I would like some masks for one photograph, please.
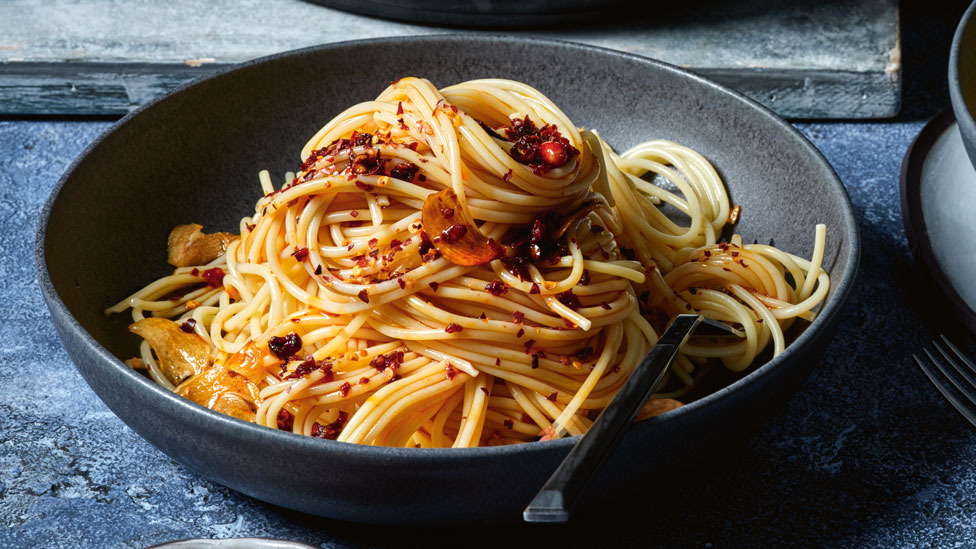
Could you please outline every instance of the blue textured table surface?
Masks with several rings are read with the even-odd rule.
[[[898,182],[902,156],[927,119],[947,104],[945,72],[948,44],[961,8],[937,3],[921,8],[903,6],[905,65],[904,106],[899,119],[870,123],[797,123],[797,127],[826,155],[851,193],[864,242],[860,275],[841,324],[822,364],[779,416],[741,446],[715,458],[673,492],[648,494],[647,501],[624,506],[618,519],[595,524],[585,519],[562,529],[523,526],[428,530],[363,526],[307,516],[259,502],[211,482],[169,459],[125,426],[95,396],[73,368],[54,331],[38,290],[31,258],[37,220],[43,203],[68,163],[111,124],[104,120],[0,119],[0,302],[5,310],[0,339],[0,547],[140,547],[187,537],[274,537],[299,540],[321,547],[428,545],[492,545],[566,540],[571,545],[757,546],[971,546],[976,545],[976,435],[941,399],[911,362],[910,355],[942,327],[934,320],[932,306],[912,293],[918,280],[902,227]],[[973,347],[963,334],[954,334],[956,340]]]

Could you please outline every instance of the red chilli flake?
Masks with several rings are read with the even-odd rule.
[[[419,167],[411,163],[400,163],[391,168],[388,175],[394,178],[409,182],[411,182],[419,171]]]
[[[323,271],[323,269],[322,265],[318,265],[315,270],[315,275],[321,275]]]
[[[357,210],[352,210],[349,215],[354,218],[357,218],[359,215],[359,211]]]
[[[463,327],[456,323],[451,323],[446,327],[444,331],[447,333],[454,333],[459,332],[463,330]]]
[[[178,326],[182,331],[188,333],[193,333],[196,325],[196,319],[190,318]]]
[[[533,294],[533,295],[542,293],[541,292],[541,291],[538,285],[539,284],[533,283],[530,289],[529,294]]]
[[[312,356],[307,356],[303,362],[298,365],[294,371],[283,379],[292,379],[304,376],[317,368],[316,363]],[[283,365],[283,369],[288,366]]]
[[[464,224],[455,224],[442,231],[440,237],[443,242],[449,244],[456,242],[466,235],[469,228]]]
[[[454,213],[454,209],[452,208],[442,208],[440,211],[444,218],[449,218],[453,217]]]
[[[523,119],[511,119],[509,128],[505,130],[507,139],[514,142],[509,154],[517,161],[530,166],[537,175],[541,175],[550,169],[559,167],[578,155],[579,151],[564,138],[554,126],[546,125],[540,129],[527,116]]]
[[[296,247],[294,252],[291,255],[295,257],[297,261],[301,262],[305,261],[308,257],[309,251],[307,247],[300,248],[300,249]]]
[[[530,339],[524,343],[524,347],[525,351],[523,351],[527,354],[530,354],[529,353],[536,342],[534,339]]]
[[[495,365],[496,366],[500,366],[501,364],[500,358],[496,358]]]
[[[556,295],[559,302],[566,306],[575,311],[581,307],[580,299],[570,290],[566,291]]]
[[[507,182],[510,182],[513,176],[513,174],[512,169],[508,169],[508,171],[503,175],[502,179]]]
[[[521,338],[524,334],[525,333],[524,329],[522,329],[520,328],[516,335],[517,338]]]
[[[296,333],[292,332],[284,336],[274,336],[270,338],[268,343],[269,349],[276,357],[282,360],[286,360],[295,355],[302,347],[302,341],[300,336]]]
[[[487,291],[492,295],[496,297],[500,296],[504,294],[509,290],[506,284],[500,280],[495,280],[486,284],[485,289]]]
[[[564,165],[569,157],[565,146],[557,142],[546,142],[539,145],[539,155],[544,163],[548,166],[552,166],[556,167]]]
[[[210,287],[219,288],[223,286],[223,280],[225,273],[220,267],[215,267],[202,272],[200,276],[205,280]]]
[[[540,358],[539,354],[532,354],[531,357],[531,368],[536,370],[539,366],[539,358]]]
[[[432,290],[436,293],[437,290],[439,286],[439,283],[434,281],[431,281],[429,285]]]
[[[397,279],[398,285],[399,285],[401,289],[405,289],[406,285],[406,283],[402,277]]]
[[[524,322],[524,318],[525,316],[523,312],[519,311],[516,311],[512,313],[512,321],[516,324],[521,324]]]
[[[367,289],[362,289],[358,294],[358,298],[362,301],[366,303],[369,303],[369,298]]]
[[[449,380],[453,380],[456,376],[458,372],[452,365],[448,364],[445,368],[448,381]]]
[[[280,409],[276,419],[277,419],[277,426],[279,430],[289,431],[293,430],[294,415],[285,409]]]
[[[191,271],[191,275],[194,276],[198,276],[200,272],[198,268],[194,267]]]
[[[404,112],[402,102],[398,102],[398,107],[396,113],[398,116],[403,114]]]
[[[514,421],[511,419],[505,419],[503,423],[504,423],[505,428],[510,430],[514,428]]]
[[[344,411],[340,411],[336,420],[332,423],[323,426],[317,422],[313,426],[311,436],[318,438],[321,438],[333,440],[337,439],[343,428],[348,420],[348,413]]]
[[[554,402],[556,401],[558,395],[557,392],[553,392],[546,397],[547,399],[548,400]]]
[[[358,380],[358,384],[363,385],[365,385],[369,383],[370,382],[370,378],[368,377],[363,377]]]
[[[350,392],[351,386],[348,382],[345,382],[340,386],[339,391],[342,397],[344,397],[348,396],[349,392]]]

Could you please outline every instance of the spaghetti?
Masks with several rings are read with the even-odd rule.
[[[693,340],[683,348],[664,391],[647,404],[646,415],[680,405],[673,401],[696,385],[712,360],[736,371],[746,369],[769,345],[777,355],[786,345],[783,333],[796,319],[811,320],[829,288],[829,275],[821,268],[826,228],[816,226],[813,259],[807,260],[765,245],[718,240],[723,228],[738,217],[715,170],[699,153],[665,140],[648,141],[618,155],[593,131],[578,129],[554,103],[524,83],[494,79],[472,81],[438,90],[424,79],[405,78],[391,84],[377,99],[353,106],[326,124],[303,148],[301,168],[276,189],[266,171],[259,176],[264,193],[251,216],[240,221],[240,236],[202,233],[199,226],[178,226],[168,242],[175,271],[105,311],[112,314],[132,308],[132,331],[143,337],[139,358],[129,361],[163,386],[212,409],[273,428],[340,441],[390,446],[457,447],[516,443],[584,433],[656,341],[670,316],[693,310],[738,327],[746,337],[726,343]]]

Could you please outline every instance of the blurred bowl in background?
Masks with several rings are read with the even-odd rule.
[[[329,7],[368,16],[402,21],[425,25],[445,25],[471,27],[531,27],[597,20],[620,14],[620,8],[627,6],[631,9],[641,5],[633,0],[565,0],[558,2],[547,0],[465,0],[446,2],[439,0],[308,0]]]
[[[973,109],[976,104],[976,16],[976,1],[965,12],[956,30],[950,52],[948,82],[952,106],[966,150],[971,161],[976,165],[976,121],[973,116]]]

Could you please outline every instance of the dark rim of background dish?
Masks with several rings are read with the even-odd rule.
[[[611,8],[630,3],[641,5],[633,0],[611,0],[560,2],[545,0],[525,0],[520,3],[521,10],[506,10],[491,6],[491,2],[483,3],[484,7],[472,6],[473,2],[461,2],[461,7],[450,2],[444,2],[436,9],[415,0],[305,0],[327,7],[370,17],[407,22],[422,25],[444,25],[456,27],[485,28],[504,28],[542,27],[562,24],[599,21],[608,18],[615,13]]]
[[[910,146],[902,163],[900,178],[900,189],[903,223],[909,246],[924,279],[938,286],[956,317],[963,323],[970,332],[976,334],[976,312],[962,298],[949,281],[936,259],[928,234],[921,204],[921,182],[923,165],[937,140],[957,121],[951,107],[946,107],[926,124]]]
[[[965,133],[971,135],[976,135],[976,122],[970,110],[971,106],[967,103],[967,96],[963,94],[962,85],[960,79],[960,53],[963,42],[972,31],[971,27],[976,23],[974,19],[976,12],[976,1],[973,1],[961,18],[954,34],[950,50],[948,73],[949,90],[953,103],[957,107],[962,106],[962,108],[956,108],[955,119]],[[976,37],[976,32],[974,36],[967,38],[967,45],[971,44]],[[968,146],[966,150],[971,150]]]
[[[174,394],[124,365],[121,360],[105,348],[81,326],[61,299],[48,274],[45,258],[46,227],[58,195],[80,163],[119,127],[146,110],[191,86],[199,85],[233,71],[244,70],[285,57],[327,50],[336,50],[386,42],[405,44],[435,41],[453,45],[504,41],[592,51],[653,66],[659,70],[674,72],[697,84],[714,88],[751,106],[757,116],[763,117],[789,135],[829,173],[838,190],[846,199],[846,215],[851,229],[843,236],[850,245],[845,272],[831,274],[833,294],[820,310],[813,324],[823,324],[839,313],[854,284],[860,256],[860,233],[846,188],[822,153],[793,126],[762,105],[740,93],[693,73],[659,60],[616,50],[561,40],[494,34],[473,34],[458,33],[367,39],[341,42],[288,51],[232,65],[183,85],[142,105],[116,122],[97,138],[71,163],[53,189],[42,210],[35,239],[35,264],[42,293],[50,306],[57,309],[57,315],[66,318],[71,329],[80,334],[90,354],[115,365],[132,376],[137,376],[148,390],[201,421],[219,429],[246,429],[255,437],[271,437],[284,447],[320,447],[324,445],[341,445],[343,453],[353,458],[384,454],[390,459],[424,461],[432,459],[450,461],[467,459],[473,454],[488,456],[531,452],[534,448],[569,447],[576,443],[576,436],[525,444],[472,448],[420,449],[359,445],[298,435],[264,427],[215,412]],[[762,377],[791,357],[790,349],[800,346],[815,336],[815,330],[808,328],[800,333],[784,353],[751,370],[747,375],[664,416],[639,422],[630,431],[640,431],[641,427],[687,414],[699,413],[701,408],[735,390],[752,379]]]

